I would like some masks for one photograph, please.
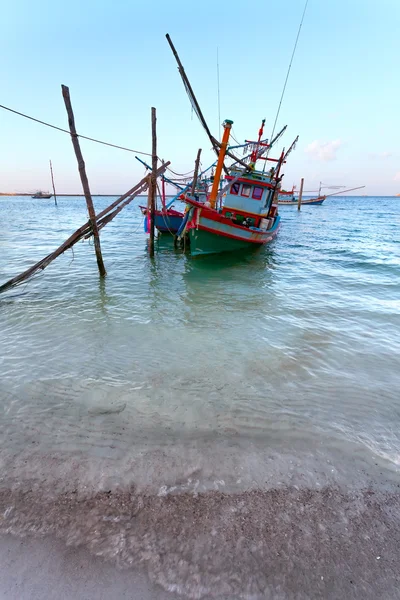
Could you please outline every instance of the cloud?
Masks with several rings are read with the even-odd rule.
[[[331,161],[336,159],[336,154],[338,150],[342,145],[341,140],[335,140],[327,142],[323,142],[318,140],[314,140],[305,148],[305,152],[310,155],[310,157],[316,160],[325,161]]]
[[[396,173],[393,179],[395,181],[400,181],[400,171]]]
[[[393,156],[393,154],[392,152],[384,151],[386,152],[374,153],[370,153],[368,156],[373,159],[381,159],[385,160]]]

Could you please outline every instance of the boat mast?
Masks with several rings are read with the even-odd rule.
[[[256,164],[258,156],[258,152],[261,140],[263,133],[265,123],[265,119],[263,119],[262,122],[259,132],[257,143],[257,144],[252,153],[250,159],[250,163],[254,165]]]
[[[224,160],[229,140],[231,127],[232,127],[233,121],[229,120],[225,120],[223,124],[224,130],[223,136],[219,152],[217,164],[212,188],[210,196],[209,201],[211,208],[215,208],[216,202],[222,170],[224,164]]]

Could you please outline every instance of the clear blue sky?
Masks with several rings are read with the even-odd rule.
[[[77,126],[81,133],[140,150],[150,151],[150,106],[157,107],[159,155],[171,161],[175,171],[184,172],[192,168],[198,146],[203,148],[203,165],[213,161],[209,143],[191,108],[164,35],[169,32],[178,50],[212,131],[218,136],[216,53],[219,46],[221,101],[221,118],[233,119],[235,136],[240,140],[256,136],[261,119],[267,118],[267,132],[272,126],[303,8],[304,0],[256,1],[250,3],[204,0],[200,5],[181,0],[147,2],[90,0],[80,1],[15,0],[2,5],[1,64],[1,88],[0,103],[66,128],[67,124],[60,84],[69,85]],[[367,195],[400,194],[399,110],[400,0],[310,0],[278,124],[288,124],[288,132],[282,142],[286,147],[298,133],[300,141],[286,168],[285,181],[287,188],[304,176],[307,189],[314,189],[320,180],[332,184],[367,185]],[[50,188],[47,159],[52,158],[58,190],[73,193],[81,190],[71,143],[68,136],[0,110],[0,191],[20,191]],[[82,141],[92,193],[125,192],[144,172],[131,154]]]

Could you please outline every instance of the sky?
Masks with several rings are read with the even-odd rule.
[[[215,160],[207,137],[192,110],[164,34],[169,33],[178,51],[212,133],[219,138],[217,51],[219,58],[221,119],[233,119],[233,134],[238,141],[256,138],[262,118],[266,119],[266,138],[270,135],[304,7],[304,0],[256,0],[246,4],[237,0],[203,0],[200,5],[181,0],[144,2],[119,0],[68,0],[16,0],[3,4],[0,49],[1,104],[66,129],[68,125],[60,84],[69,85],[78,133],[145,152],[151,152],[151,106],[157,109],[158,156],[171,161],[174,172],[185,173],[193,169],[198,147],[202,149],[202,164],[205,168]],[[288,124],[287,131],[276,147],[277,154],[299,134],[299,142],[285,167],[285,187],[290,188],[305,178],[305,191],[317,189],[321,180],[325,185],[366,186],[360,193],[368,195],[392,195],[400,193],[399,107],[400,89],[400,0],[309,0],[276,129]],[[69,136],[0,109],[0,191],[21,192],[51,188],[48,161],[52,160],[58,193],[82,193],[75,156]],[[82,140],[81,144],[92,194],[124,193],[142,177],[145,171],[133,154]]]

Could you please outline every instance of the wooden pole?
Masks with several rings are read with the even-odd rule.
[[[60,246],[54,251],[42,259],[22,273],[0,286],[0,293],[1,293],[21,283],[38,272],[43,270],[54,260],[79,241],[90,237],[94,234],[90,222],[90,220],[78,229]],[[149,184],[148,176],[146,176],[130,190],[98,214],[96,217],[99,231],[101,229],[119,214],[123,208],[131,203],[136,196],[145,191]],[[157,170],[157,175],[161,175],[170,163],[169,161],[162,166]]]
[[[50,169],[52,182],[53,191],[55,203],[55,206],[57,206],[57,198],[55,188],[54,179],[53,175],[52,164],[51,160],[49,160],[50,165]]]
[[[156,125],[156,110],[153,106],[151,110],[152,138],[152,170],[150,180],[150,213],[151,217],[150,230],[150,257],[154,257],[154,247],[155,225],[155,201],[157,182],[157,148]]]
[[[192,105],[211,142],[215,152],[219,156],[219,150],[221,147],[221,143],[212,136],[210,129],[209,129],[201,110],[189,80],[187,76],[178,54],[172,41],[168,33],[166,37],[178,65],[178,69]],[[248,166],[246,163],[229,152],[228,149],[225,149],[225,154],[247,169]],[[228,174],[228,171],[223,164],[224,171]]]
[[[93,232],[95,252],[100,276],[104,277],[106,272],[102,257],[100,241],[95,212],[90,190],[88,179],[86,174],[85,165],[79,142],[78,136],[76,130],[73,112],[70,97],[68,86],[62,85],[62,92],[67,112],[71,138],[78,164],[78,168],[86,201],[89,215],[90,224]]]
[[[302,196],[303,194],[304,178],[302,178],[301,181],[299,194],[298,201],[298,208],[299,212],[301,210]]]
[[[161,199],[163,210],[166,211],[166,193],[165,178],[163,175],[161,179],[162,181],[162,190]],[[163,162],[162,164],[164,164]]]
[[[196,186],[198,177],[199,168],[200,162],[200,158],[202,150],[200,149],[199,149],[195,163],[195,167],[194,174],[191,191],[191,195],[194,196]]]

